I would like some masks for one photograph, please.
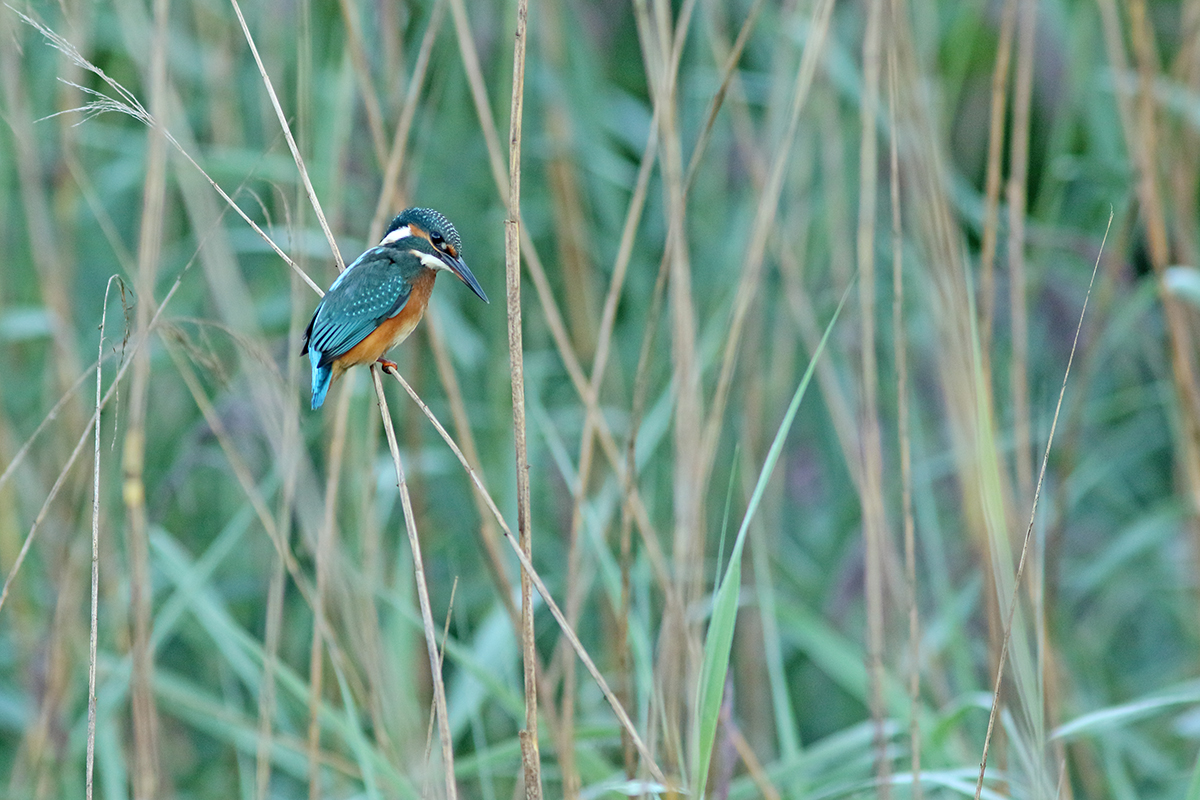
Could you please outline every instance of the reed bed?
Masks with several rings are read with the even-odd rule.
[[[1200,129],[1200,2],[979,0],[952,2],[467,2],[120,3],[13,3],[0,10],[0,514],[0,795],[15,798],[465,798],[1200,797],[1197,568],[1200,564]],[[444,278],[418,331],[393,353],[399,372],[354,369],[313,413],[298,343],[321,290],[409,204],[441,209],[463,234],[465,259],[495,302],[484,306]]]

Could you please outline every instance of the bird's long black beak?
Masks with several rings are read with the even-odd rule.
[[[459,278],[481,299],[486,303],[490,303],[484,291],[475,277],[462,259],[444,253],[440,256],[453,273]]]

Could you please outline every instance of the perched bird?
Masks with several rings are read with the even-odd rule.
[[[397,366],[382,356],[410,334],[425,313],[438,270],[450,270],[486,303],[488,297],[462,259],[460,237],[451,223],[440,212],[425,208],[409,208],[393,219],[379,245],[366,251],[341,273],[321,300],[305,332],[301,355],[308,355],[312,368],[312,409],[321,407],[331,382],[352,366],[380,361],[385,368]]]

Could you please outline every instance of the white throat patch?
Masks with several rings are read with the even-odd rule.
[[[436,270],[449,270],[447,264],[438,257],[423,252],[417,251],[418,256],[423,264],[427,267]]]

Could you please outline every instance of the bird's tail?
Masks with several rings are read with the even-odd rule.
[[[312,360],[312,398],[311,407],[314,411],[322,406],[332,379],[332,365],[317,366],[320,354],[310,351],[310,356]]]

